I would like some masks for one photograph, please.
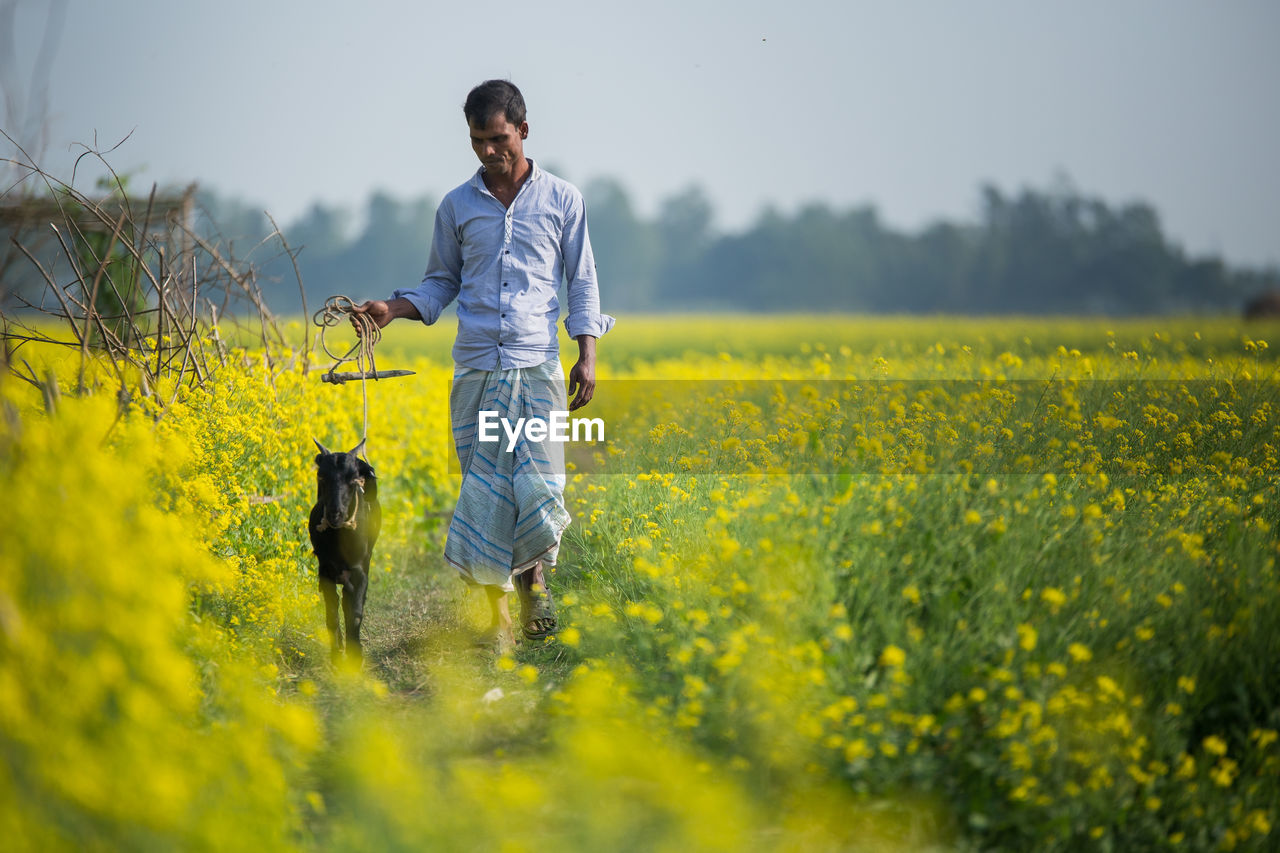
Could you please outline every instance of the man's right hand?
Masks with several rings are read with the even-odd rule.
[[[383,328],[393,320],[399,318],[405,318],[421,320],[421,315],[410,301],[402,297],[398,297],[388,301],[378,300],[369,300],[353,308],[353,313],[364,314],[374,321],[378,328]],[[356,321],[352,318],[353,326]]]
[[[353,313],[366,314],[379,328],[383,328],[394,319],[392,312],[387,302],[382,300],[369,300],[353,308]],[[353,317],[353,325],[356,325]]]

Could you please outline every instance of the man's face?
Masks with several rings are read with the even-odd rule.
[[[518,165],[524,163],[523,140],[528,131],[528,123],[524,122],[517,126],[511,123],[502,112],[497,112],[490,119],[487,125],[482,128],[473,122],[469,123],[471,144],[477,156],[485,167],[486,172],[496,177],[506,177],[511,175]]]

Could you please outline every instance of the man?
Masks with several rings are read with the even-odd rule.
[[[448,534],[445,555],[467,582],[486,587],[496,638],[503,647],[514,642],[506,592],[518,592],[523,633],[532,640],[547,637],[558,630],[545,570],[555,564],[561,536],[570,519],[562,500],[565,480],[562,444],[522,437],[509,452],[506,439],[483,442],[476,426],[481,411],[494,411],[514,425],[519,417],[548,419],[551,411],[566,411],[564,376],[559,362],[556,323],[560,308],[556,294],[562,277],[567,283],[566,329],[580,350],[568,379],[569,411],[588,404],[595,390],[595,340],[611,328],[615,319],[599,312],[599,297],[582,196],[574,186],[544,171],[523,153],[529,130],[523,96],[511,82],[490,79],[471,90],[463,107],[473,149],[482,165],[473,178],[447,194],[437,210],[427,272],[417,288],[395,290],[392,299],[367,301],[356,309],[382,327],[401,317],[433,324],[447,304],[457,297],[458,330],[453,350],[455,372],[450,404],[455,446],[464,477]]]

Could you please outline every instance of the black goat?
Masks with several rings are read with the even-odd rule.
[[[362,659],[360,631],[369,576],[371,555],[380,530],[381,516],[374,470],[368,462],[358,457],[365,444],[364,440],[347,453],[329,451],[316,440],[320,453],[315,457],[318,479],[318,498],[310,513],[309,532],[315,555],[318,559],[319,585],[326,607],[326,620],[331,639],[331,654],[335,663],[343,649],[343,638],[339,632],[337,586],[341,585],[343,592],[341,601],[345,626],[347,654],[358,662]]]

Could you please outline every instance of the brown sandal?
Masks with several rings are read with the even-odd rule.
[[[552,596],[546,586],[542,571],[541,563],[513,577],[513,581],[521,605],[521,626],[525,637],[531,640],[544,639],[559,632],[559,627]]]

